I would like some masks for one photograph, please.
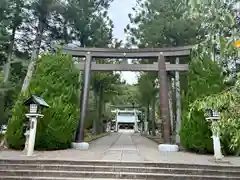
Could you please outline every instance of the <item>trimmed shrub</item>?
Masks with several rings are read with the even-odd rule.
[[[45,116],[41,119],[38,119],[35,149],[46,150],[64,149],[70,147],[71,143],[77,124],[77,116],[79,115],[78,96],[77,97],[78,89],[78,72],[74,67],[71,57],[59,54],[55,55],[48,54],[50,55],[45,55],[39,59],[36,70],[31,81],[29,92],[20,96],[15,105],[12,111],[12,117],[9,122],[6,135],[8,146],[14,149],[23,149],[25,141],[24,132],[24,124],[28,123],[28,119],[24,116],[28,109],[22,105],[23,101],[31,94],[34,94],[43,97],[46,102],[50,105],[50,109],[43,109],[42,114]]]
[[[206,121],[204,117],[204,113],[196,111],[192,113],[193,117],[188,117],[184,116],[183,122],[181,126],[181,131],[180,133],[182,145],[187,149],[191,151],[194,151],[200,153],[208,153],[213,152],[213,145],[211,135],[210,124]]]

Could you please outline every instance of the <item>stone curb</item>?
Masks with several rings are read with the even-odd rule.
[[[157,144],[161,144],[153,138],[151,138],[148,136],[144,134],[141,134],[141,136],[152,141]]]
[[[149,136],[142,134],[141,135],[141,136],[150,140],[153,141],[153,142],[159,144],[157,145],[162,144],[164,144],[162,143],[164,142],[160,143],[153,138],[150,138]],[[181,144],[179,147],[179,151],[184,151],[182,152],[186,151],[187,152],[183,146]]]
[[[98,136],[94,138],[89,141],[88,142],[88,143],[92,143],[93,141],[97,141],[96,140],[106,136],[110,135],[110,133],[106,133],[100,136]]]

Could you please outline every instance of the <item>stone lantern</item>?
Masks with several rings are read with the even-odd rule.
[[[27,100],[25,100],[23,104],[27,106],[29,106],[29,113],[25,114],[26,116],[29,120],[29,130],[26,130],[25,134],[26,138],[25,146],[24,150],[27,151],[27,156],[32,156],[33,154],[35,144],[35,140],[37,125],[37,119],[38,117],[42,118],[43,116],[41,113],[41,109],[44,108],[48,108],[50,107],[42,98],[35,95],[31,95]]]
[[[214,151],[214,156],[216,160],[220,160],[225,156],[223,156],[221,151],[220,136],[220,131],[218,121],[219,123],[220,117],[220,113],[216,110],[209,108],[207,108],[205,113],[206,115],[205,117],[207,121],[211,121],[212,125],[212,135]]]

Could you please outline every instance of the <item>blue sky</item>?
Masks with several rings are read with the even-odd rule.
[[[114,0],[114,2],[112,4],[110,9],[109,10],[109,15],[110,17],[113,21],[114,25],[114,29],[113,33],[115,37],[119,39],[124,40],[126,39],[126,35],[124,33],[124,29],[129,22],[128,14],[132,12],[132,6],[133,8],[136,4],[136,0]],[[126,80],[129,84],[135,83],[137,79],[136,78],[136,73],[132,72],[123,72],[122,74],[122,78]]]

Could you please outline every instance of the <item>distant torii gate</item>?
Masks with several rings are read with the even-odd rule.
[[[171,122],[170,118],[169,97],[168,93],[169,89],[168,78],[167,71],[175,71],[175,78],[178,78],[179,82],[179,71],[188,71],[188,64],[179,64],[179,57],[185,56],[189,56],[191,52],[192,46],[182,46],[184,47],[164,48],[156,48],[134,49],[128,49],[120,48],[122,49],[100,48],[76,48],[64,47],[63,52],[71,55],[74,57],[84,57],[86,58],[85,62],[79,64],[78,68],[82,71],[84,70],[84,79],[83,96],[81,100],[81,110],[79,126],[78,127],[75,142],[78,143],[84,142],[84,123],[88,106],[89,93],[90,79],[91,71],[158,71],[159,76],[160,90],[159,94],[160,102],[160,115],[163,122],[164,132],[163,131],[164,142],[170,145],[171,141]],[[150,64],[129,64],[125,63],[117,64],[97,64],[91,61],[94,58],[103,58],[126,59],[137,59],[135,58],[143,59],[158,58],[158,63]],[[178,108],[177,121],[177,132],[180,128],[180,108]],[[174,64],[166,63],[168,57],[176,57],[176,63]],[[177,89],[176,95],[180,96],[179,89],[175,88]],[[180,101],[178,101],[176,106],[180,106]]]
[[[134,104],[130,105],[110,105],[115,109],[110,112],[117,114],[115,116],[115,131],[117,132],[119,129],[119,123],[133,123],[134,125],[134,131],[137,132],[138,132],[138,125],[139,121],[138,117],[139,113],[143,113],[141,111],[137,110],[139,106]],[[126,116],[124,116],[124,114],[129,114]],[[124,113],[121,115],[119,114]],[[130,117],[129,115],[130,113]]]

